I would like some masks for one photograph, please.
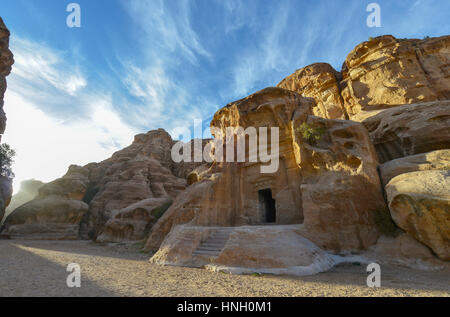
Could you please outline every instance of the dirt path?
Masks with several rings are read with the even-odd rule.
[[[161,267],[147,263],[148,255],[139,252],[136,246],[104,246],[84,241],[67,242],[0,240],[0,296],[450,296],[450,271],[424,272],[400,267],[382,267],[382,288],[372,289],[366,286],[367,273],[364,266],[350,265],[340,266],[329,272],[307,277],[240,276],[209,272],[205,270],[174,267]],[[82,282],[81,288],[75,289],[66,287],[66,279],[69,273],[65,270],[69,263],[77,263],[81,266]]]

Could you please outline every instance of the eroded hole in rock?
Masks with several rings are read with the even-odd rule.
[[[275,201],[272,197],[272,191],[273,190],[269,189],[258,190],[259,199],[259,203],[261,214],[261,222],[264,223],[276,223],[276,208]]]

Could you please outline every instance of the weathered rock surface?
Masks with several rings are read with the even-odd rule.
[[[332,119],[345,119],[347,115],[343,103],[340,93],[339,83],[341,79],[341,75],[331,65],[324,63],[316,63],[298,70],[293,74],[282,80],[277,86],[278,87],[294,91],[305,97],[311,97],[315,99],[316,104],[313,108],[314,115],[325,118]]]
[[[130,205],[120,210],[115,211],[111,219],[106,223],[102,232],[97,238],[97,241],[102,242],[115,242],[141,240],[147,237],[150,229],[163,213],[169,208],[172,201],[167,198],[149,198]]]
[[[407,233],[402,233],[395,237],[381,236],[376,245],[370,248],[370,251],[375,252],[372,256],[379,260],[390,263],[397,264],[406,265],[410,267],[421,269],[440,269],[443,263],[437,259],[429,248],[416,240]],[[369,257],[370,252],[368,252]]]
[[[226,128],[232,128],[236,131],[240,128],[279,127],[279,152],[279,167],[273,172],[261,173],[262,162],[249,162],[250,152],[247,147],[246,163],[215,162],[201,180],[192,185],[175,200],[173,205],[153,228],[146,246],[148,250],[158,248],[164,238],[176,224],[188,224],[194,226],[228,226],[265,224],[267,208],[261,200],[261,191],[270,190],[276,211],[275,224],[305,224],[307,238],[320,246],[335,251],[364,249],[376,242],[379,234],[373,220],[373,212],[377,205],[384,204],[378,175],[376,169],[377,163],[376,154],[365,128],[361,123],[338,120],[325,120],[310,115],[314,105],[311,100],[290,91],[278,88],[267,88],[248,97],[228,105],[217,112],[210,125],[225,135]],[[322,125],[326,132],[314,147],[298,133],[298,127],[305,122]],[[269,149],[275,150],[274,144],[269,143]]]
[[[70,240],[78,238],[80,221],[89,208],[87,204],[81,201],[51,195],[31,201],[14,210],[8,217],[5,222],[5,229],[2,233],[8,235],[12,238],[31,239],[43,239]]]
[[[139,240],[145,238],[150,228],[167,208],[169,203],[187,186],[185,176],[200,163],[186,163],[175,164],[171,158],[171,149],[174,142],[166,131],[159,129],[135,136],[134,142],[130,146],[115,153],[108,159],[99,163],[92,163],[85,166],[70,166],[66,175],[41,187],[36,199],[14,211],[5,223],[7,229],[5,233],[10,232],[14,237],[29,234],[37,237],[39,229],[41,236],[60,238],[63,234],[63,225],[67,224],[67,237],[73,237],[98,239],[103,241]],[[39,218],[39,224],[29,229],[29,224]],[[26,227],[19,229],[20,221],[14,219],[18,216]],[[64,206],[64,215],[60,215],[62,206]],[[52,220],[57,217],[58,223]],[[75,231],[74,226],[79,226]],[[23,219],[29,216],[29,220]]]
[[[10,74],[12,66],[14,62],[13,55],[9,49],[9,42],[10,32],[6,27],[1,17],[0,18],[0,142],[6,127],[6,116],[3,109],[4,101],[4,96],[7,86],[6,77]],[[12,194],[12,180],[7,177],[0,176],[0,223],[3,218],[6,208],[10,202]]]
[[[414,238],[428,246],[443,260],[450,260],[450,170],[427,170],[423,171],[405,173],[395,177],[386,185],[386,192],[392,217],[398,226],[404,230]]]
[[[28,180],[21,182],[21,186],[19,192],[12,196],[11,202],[6,209],[5,218],[12,212],[17,208],[26,203],[34,199],[38,196],[39,190],[44,184],[42,181],[34,180]]]
[[[295,91],[304,96],[316,98],[317,105],[314,109],[314,115],[326,118],[349,118],[356,121],[362,121],[381,110],[401,105],[450,99],[450,36],[422,39],[397,39],[390,35],[385,35],[370,40],[357,45],[347,57],[340,73],[333,69],[330,65],[323,63],[312,64],[297,71],[280,82],[279,87]]]
[[[383,186],[386,186],[392,178],[405,173],[430,170],[450,170],[450,149],[436,151],[409,156],[389,161],[381,165],[379,168],[382,180]]]
[[[342,70],[341,95],[349,117],[354,120],[359,120],[358,117],[365,115],[361,112],[384,109],[400,105],[439,100],[450,100],[450,36],[446,36],[421,40],[413,39],[397,39],[389,34],[359,44],[347,57]]]
[[[450,148],[450,101],[438,101],[434,102],[400,106],[392,109],[385,110],[363,121],[369,131],[371,139],[378,153],[380,162],[382,163],[399,158],[412,155]]]
[[[5,92],[7,87],[6,78],[10,73],[14,62],[13,55],[9,49],[9,40],[10,32],[6,27],[1,17],[0,18],[0,142],[1,140],[1,135],[4,133],[6,125],[6,116],[3,110],[4,101],[3,100]]]
[[[162,265],[177,265],[195,267],[201,267],[205,266],[208,270],[231,273],[246,274],[258,273],[267,274],[288,274],[301,276],[316,274],[328,270],[338,263],[352,260],[337,257],[327,253],[302,236],[300,232],[301,225],[265,226],[215,227],[179,225],[174,227],[150,262]],[[215,256],[205,252],[199,252],[199,247],[210,241],[211,237],[217,236],[221,232],[227,232],[227,237],[224,244]]]
[[[96,164],[91,164],[86,167],[90,169],[89,197],[84,198],[90,205],[88,216],[83,223],[83,234],[87,237],[95,238],[102,234],[105,224],[114,217],[115,213],[131,205],[150,198],[174,199],[186,186],[186,179],[175,176],[175,164],[171,158],[171,149],[174,142],[166,131],[160,129],[136,136],[132,145],[113,154],[111,158]]]
[[[13,210],[4,223],[5,227],[4,234],[9,235],[14,238],[33,239],[76,239],[79,234],[80,223],[83,217],[88,212],[88,205],[81,201],[86,190],[88,181],[87,176],[89,171],[83,167],[72,165],[69,169],[65,176],[52,182],[45,184],[39,188],[37,197],[25,204]]]
[[[316,146],[304,141],[301,135],[297,134],[296,139],[299,148],[301,173],[303,177],[301,187],[305,232],[305,236],[322,248],[338,252],[348,250],[356,250],[365,249],[376,242],[380,232],[375,224],[375,211],[385,205],[382,194],[377,168],[378,163],[376,154],[366,130],[362,124],[350,121],[338,120],[327,120],[315,117],[309,117],[307,121],[310,125],[322,126],[325,132]]]

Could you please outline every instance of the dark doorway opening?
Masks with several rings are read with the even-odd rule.
[[[262,218],[262,222],[265,223],[276,223],[276,210],[275,201],[272,197],[272,193],[271,189],[265,189],[263,190],[259,190],[258,194],[259,196],[259,201],[260,209],[262,212],[261,216]]]

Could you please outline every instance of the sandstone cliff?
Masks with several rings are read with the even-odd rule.
[[[340,72],[334,70],[331,65],[323,63],[313,64],[297,71],[279,83],[279,87],[295,91],[306,97],[315,97],[317,104],[313,114],[326,118],[348,118],[359,121],[377,111],[400,105],[431,101],[450,99],[450,36],[420,40],[416,39],[397,39],[389,34],[362,43],[355,47],[347,57]]]
[[[10,74],[12,66],[14,62],[12,53],[9,49],[9,40],[10,32],[6,27],[1,17],[0,18],[0,141],[6,127],[6,116],[3,107],[4,103],[3,99],[7,86],[6,77]],[[9,204],[12,194],[12,181],[8,178],[0,175],[0,222],[4,215],[5,209]]]
[[[183,163],[176,165],[171,159],[170,152],[174,142],[168,133],[161,129],[135,136],[134,142],[128,147],[113,154],[111,158],[99,163],[92,163],[85,166],[71,166],[65,176],[42,186],[36,198],[14,210],[6,220],[4,233],[13,237],[51,239],[70,239],[87,238],[108,241],[137,240],[145,238],[153,223],[158,219],[178,193],[185,189],[186,185],[185,175],[199,163],[191,163],[186,168]]]

